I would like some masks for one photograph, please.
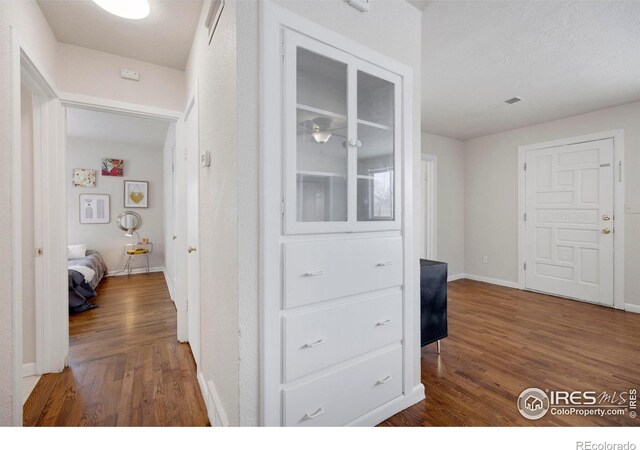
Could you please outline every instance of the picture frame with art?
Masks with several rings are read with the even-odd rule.
[[[72,185],[75,187],[96,187],[96,170],[92,169],[74,168],[72,174]]]
[[[79,194],[79,219],[81,224],[106,224],[110,223],[110,196],[107,194]]]
[[[104,158],[102,160],[102,173],[101,171],[102,176],[113,176],[122,177],[124,170],[124,159]]]
[[[148,208],[148,181],[124,180],[124,208]]]

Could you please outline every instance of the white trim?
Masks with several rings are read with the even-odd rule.
[[[26,363],[22,365],[22,374],[23,378],[24,378],[37,375],[36,365],[35,361],[30,363]]]
[[[206,382],[203,374],[200,370],[197,375],[198,385],[202,394],[210,423],[212,427],[228,427],[229,425],[228,417],[224,409],[219,395],[212,380]]]
[[[147,117],[171,121],[175,121],[179,120],[183,113],[178,111],[121,101],[112,100],[104,98],[71,93],[67,92],[60,92],[60,99],[63,104],[68,107],[98,111],[105,111],[139,117]]]
[[[447,279],[447,282],[450,282],[466,278],[466,274],[462,273],[458,273],[460,274],[449,275]]]
[[[518,283],[516,282],[509,281],[493,278],[482,276],[470,274],[465,274],[461,278],[487,283],[510,288],[518,289]]]
[[[625,306],[625,311],[633,313],[640,313],[640,305],[630,304],[631,303],[626,303]]]
[[[375,426],[397,413],[425,399],[425,390],[423,385],[419,384],[409,393],[399,397],[366,414],[347,424],[347,426]]]
[[[614,309],[625,309],[625,286],[625,261],[624,257],[625,249],[625,188],[624,157],[625,151],[624,130],[616,129],[585,135],[555,140],[536,144],[526,145],[518,147],[518,277],[517,288],[525,289],[526,276],[524,269],[524,264],[526,260],[525,247],[526,242],[524,216],[526,209],[526,200],[525,177],[524,164],[526,160],[526,152],[536,150],[608,139],[613,139],[614,155],[614,215],[615,219],[614,246]]]
[[[162,271],[164,276],[167,287],[171,300],[175,303],[174,297],[173,286],[169,276],[167,268],[163,266],[161,271]]]
[[[428,184],[427,192],[429,197],[426,202],[427,209],[426,213],[428,224],[426,228],[427,232],[425,234],[423,224],[423,237],[426,241],[427,254],[425,258],[432,260],[437,260],[437,197],[437,167],[438,159],[436,155],[423,153],[421,155],[421,161],[425,161],[429,162],[427,169],[428,171],[428,176],[427,180]],[[425,199],[422,199],[422,207],[425,208]]]
[[[110,271],[104,276],[109,277],[113,277],[126,276],[128,275],[127,271],[121,270],[113,270],[115,271]],[[146,274],[147,272],[146,267],[137,267],[131,270],[131,275],[138,274]],[[149,267],[149,273],[164,272],[164,267],[156,266],[158,267]]]
[[[59,156],[64,144],[58,123],[63,120],[60,116],[60,106],[55,88],[50,78],[34,59],[15,28],[11,27],[11,81],[10,101],[12,117],[11,128],[11,249],[12,281],[11,285],[12,317],[12,424],[21,427],[23,418],[22,403],[23,340],[22,333],[22,204],[21,123],[21,81],[34,93],[34,146],[47,160],[42,162],[52,168],[40,182],[43,192],[59,195],[65,190],[61,180],[64,176],[64,158]],[[40,292],[36,299],[36,371],[61,371],[64,367],[68,350],[68,326],[63,317],[68,317],[68,302],[66,278],[61,275],[59,281],[56,276],[56,261],[60,260],[63,249],[66,262],[66,213],[63,218],[55,207],[56,201],[37,211],[40,215],[37,220],[42,230],[42,245],[45,250],[40,262],[42,280]],[[65,228],[63,239],[57,239],[57,232],[64,224]],[[64,311],[60,305],[64,296]],[[44,297],[43,292],[49,293]]]

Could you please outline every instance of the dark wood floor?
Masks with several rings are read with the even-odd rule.
[[[204,426],[209,424],[204,403],[197,384],[195,364],[189,346],[178,342],[176,336],[176,313],[161,272],[148,275],[135,275],[131,277],[112,277],[104,279],[98,287],[98,295],[94,302],[99,308],[70,317],[70,366],[59,374],[47,374],[42,377],[24,406],[24,426]]]
[[[466,280],[449,283],[449,337],[442,341],[441,355],[436,354],[434,344],[422,349],[422,381],[426,388],[426,400],[394,416],[382,424],[388,426],[543,426],[566,425],[592,426],[599,425],[640,425],[640,418],[631,419],[629,415],[618,417],[547,416],[534,422],[523,418],[516,408],[516,399],[525,388],[534,387],[553,390],[626,391],[632,388],[640,390],[640,315],[564,299]]]

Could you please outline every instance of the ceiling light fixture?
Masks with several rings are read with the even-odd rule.
[[[314,125],[313,132],[311,133],[316,143],[320,144],[324,144],[332,137],[332,133],[329,131],[321,131],[319,127]]]
[[[150,14],[150,6],[148,0],[93,0],[93,2],[101,8],[110,13],[123,18],[137,20],[145,18]]]

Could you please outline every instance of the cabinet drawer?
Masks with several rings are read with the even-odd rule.
[[[324,240],[284,243],[284,261],[285,309],[308,304],[386,288],[402,285],[402,236],[385,238]]]
[[[286,426],[339,426],[344,425],[388,402],[402,394],[402,347],[398,346],[383,353],[302,384],[283,390],[284,420]]]
[[[283,325],[285,348],[285,379],[288,381],[313,372],[402,339],[402,291],[376,296],[350,303],[331,307],[307,313],[294,315],[283,318]]]

